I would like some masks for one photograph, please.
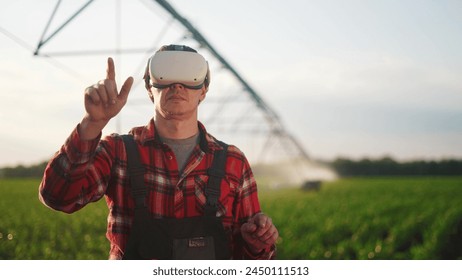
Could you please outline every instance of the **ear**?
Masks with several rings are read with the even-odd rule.
[[[201,100],[205,99],[206,95],[208,91],[208,87],[204,86],[202,89],[201,94]]]
[[[199,101],[198,105],[199,104],[205,99],[207,91],[208,91],[208,88],[204,86],[203,88],[202,86],[201,92],[199,97]]]
[[[147,92],[150,99],[154,104],[154,99],[152,91],[151,90],[153,89],[148,89]]]

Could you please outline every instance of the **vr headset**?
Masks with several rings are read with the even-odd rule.
[[[203,56],[197,53],[187,51],[167,50],[157,52],[150,58],[149,65],[149,70],[151,82],[151,86],[160,89],[166,88],[174,84],[178,83],[189,89],[201,89],[205,83],[207,87],[209,83],[205,81],[209,78],[209,69],[207,61],[205,60]]]

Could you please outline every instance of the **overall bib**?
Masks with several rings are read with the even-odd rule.
[[[215,153],[212,165],[208,170],[209,180],[205,190],[206,198],[206,203],[203,216],[178,219],[170,218],[158,219],[152,218],[146,203],[147,190],[144,181],[144,169],[141,163],[138,149],[132,135],[122,135],[127,153],[128,171],[131,187],[131,192],[135,202],[135,212],[131,230],[124,254],[124,259],[182,259],[186,260],[201,259],[229,259],[230,255],[227,236],[224,230],[221,218],[216,217],[218,199],[220,195],[220,184],[224,174],[226,159],[227,145],[220,142],[224,149]]]

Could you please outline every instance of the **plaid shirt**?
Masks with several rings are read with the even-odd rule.
[[[71,134],[63,146],[48,164],[39,188],[39,197],[42,202],[53,209],[69,213],[75,212],[87,204],[98,200],[105,196],[109,210],[107,231],[106,235],[111,245],[109,259],[122,259],[130,231],[134,214],[134,203],[130,191],[127,170],[127,158],[124,144],[120,135],[113,134],[100,140],[101,136],[94,140],[84,141],[80,139],[77,126]],[[144,179],[148,193],[148,203],[151,214],[156,218],[182,218],[203,215],[203,210],[206,199],[204,190],[208,180],[207,170],[211,165],[214,151],[222,148],[211,135],[207,133],[203,125],[198,123],[200,134],[200,143],[196,146],[185,167],[180,175],[173,151],[159,140],[153,120],[146,126],[133,128],[130,133],[133,134],[138,146],[142,163],[145,169]],[[230,241],[230,249],[234,259],[272,259],[275,248],[268,249],[259,255],[252,255],[245,245],[240,233],[240,226],[253,215],[260,212],[256,183],[249,165],[243,153],[236,146],[229,145],[224,177],[222,181],[217,215],[222,217],[223,224]]]

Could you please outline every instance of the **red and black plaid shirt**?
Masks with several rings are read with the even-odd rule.
[[[129,182],[127,174],[127,158],[124,144],[120,135],[115,134],[89,141],[80,140],[77,127],[59,151],[48,164],[39,189],[39,195],[42,202],[51,208],[68,213],[76,212],[87,204],[98,200],[105,196],[109,211],[107,231],[106,235],[111,245],[109,259],[122,259],[132,224],[134,212],[134,202],[130,193]],[[148,206],[154,218],[182,218],[203,215],[203,210],[206,199],[204,189],[207,185],[208,178],[207,171],[211,164],[215,150],[222,149],[214,137],[207,133],[203,125],[199,122],[200,142],[194,149],[182,174],[179,174],[177,163],[173,151],[159,140],[153,120],[146,126],[133,128],[131,132],[138,145],[142,163],[146,171],[144,179],[148,193]],[[261,211],[257,195],[257,187],[249,164],[243,153],[236,146],[229,145],[224,178],[221,183],[221,192],[217,215],[222,217],[225,230],[229,236],[231,253],[235,259],[268,259],[273,256],[274,248],[256,256],[251,254],[247,249],[240,234],[240,227],[247,219]]]

